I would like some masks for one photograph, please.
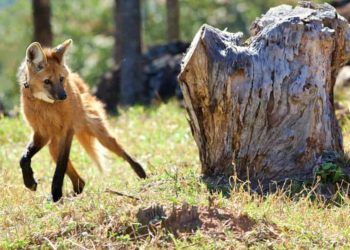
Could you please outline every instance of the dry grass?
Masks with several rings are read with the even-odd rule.
[[[61,249],[101,249],[106,248],[127,249],[142,248],[146,249],[171,248],[201,249],[274,248],[280,249],[289,248],[350,248],[350,201],[346,198],[341,206],[327,205],[320,201],[312,201],[307,197],[294,200],[280,192],[264,197],[249,193],[241,188],[234,188],[229,198],[225,198],[222,194],[210,194],[205,186],[200,180],[198,154],[187,123],[185,111],[178,107],[176,103],[172,102],[156,108],[147,109],[140,107],[132,108],[111,120],[114,131],[122,145],[142,163],[150,174],[150,178],[144,181],[138,180],[127,164],[114,157],[109,157],[107,161],[109,168],[106,173],[101,175],[91,163],[81,148],[75,143],[72,150],[71,157],[77,168],[87,183],[84,193],[76,197],[72,196],[70,182],[66,178],[64,189],[64,199],[56,205],[48,200],[54,167],[46,148],[33,159],[33,168],[39,183],[38,192],[31,192],[24,187],[18,162],[21,154],[27,142],[29,131],[20,118],[0,120],[0,249],[44,248]],[[137,233],[142,225],[137,221],[136,216],[139,209],[155,204],[160,204],[170,209],[174,206],[180,206],[184,202],[198,207],[205,225],[211,225],[208,206],[222,214],[224,219],[213,221],[214,227],[206,227],[177,235],[166,230],[146,230],[143,235]],[[138,200],[106,192],[109,188],[139,198]],[[345,141],[349,141],[350,123],[344,122]]]

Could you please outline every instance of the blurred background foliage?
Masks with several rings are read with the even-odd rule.
[[[91,86],[95,85],[100,76],[104,74],[113,64],[112,54],[114,41],[114,0],[86,0],[82,1],[60,0],[51,0],[52,24],[55,45],[68,38],[72,38],[76,46],[72,48],[69,59],[69,63],[72,69],[80,73]],[[33,33],[31,1],[27,0],[0,0],[0,99],[8,109],[18,105],[19,88],[16,82],[16,73],[18,66],[24,58],[26,46],[32,41]],[[248,35],[251,22],[272,7],[281,4],[296,4],[295,0],[196,0],[180,0],[180,32],[182,40],[190,41],[198,29],[204,22],[222,29],[226,28],[231,32],[241,31]],[[153,45],[166,43],[166,9],[165,0],[141,0],[143,52]]]

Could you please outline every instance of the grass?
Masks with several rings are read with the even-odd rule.
[[[77,143],[73,145],[71,157],[77,169],[87,183],[83,194],[74,198],[70,181],[66,177],[64,187],[64,199],[56,205],[48,200],[54,165],[49,156],[47,149],[42,150],[32,161],[34,171],[39,183],[37,192],[31,192],[24,187],[18,162],[27,142],[30,132],[21,117],[13,119],[4,118],[0,120],[0,249],[42,248],[47,249],[99,249],[103,248],[132,249],[136,248],[147,249],[170,248],[204,249],[269,248],[283,249],[288,248],[311,249],[350,248],[350,201],[346,197],[342,206],[329,206],[320,201],[313,202],[306,197],[296,201],[281,192],[262,197],[237,188],[233,189],[230,197],[209,193],[206,186],[200,181],[200,165],[197,149],[187,124],[185,111],[173,102],[156,107],[149,108],[135,107],[121,113],[121,116],[110,118],[111,126],[120,143],[145,166],[151,178],[139,181],[126,163],[113,156],[107,158],[108,168],[104,174],[100,174]],[[242,232],[238,235],[231,230],[224,230],[223,236],[217,237],[205,230],[199,230],[193,233],[176,237],[171,232],[161,231],[141,237],[133,238],[128,229],[140,227],[135,216],[139,209],[155,204],[159,204],[170,207],[184,203],[205,207],[209,205],[239,216],[246,216],[255,223],[252,229]],[[105,189],[112,189],[140,198],[137,200],[109,193]],[[343,126],[345,141],[349,140],[350,122],[343,122]],[[268,234],[268,228],[273,228],[274,234]]]

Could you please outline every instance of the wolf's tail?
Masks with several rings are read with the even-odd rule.
[[[76,136],[79,142],[83,147],[91,159],[97,166],[100,172],[104,172],[104,155],[103,150],[101,146],[96,139],[96,138],[91,135],[87,133],[78,133],[80,134],[76,134]]]

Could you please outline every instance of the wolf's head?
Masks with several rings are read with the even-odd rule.
[[[49,103],[53,103],[56,101],[61,101],[66,100],[67,96],[65,89],[66,85],[66,79],[69,73],[69,71],[64,62],[65,53],[73,41],[70,39],[65,41],[61,44],[54,48],[42,48],[39,42],[35,42],[29,45],[26,51],[26,56],[25,65],[26,69],[25,76],[25,87],[30,89],[31,92],[34,97]]]

